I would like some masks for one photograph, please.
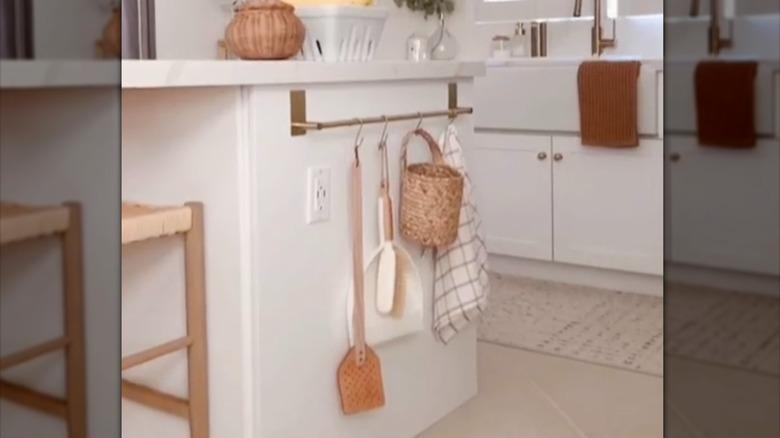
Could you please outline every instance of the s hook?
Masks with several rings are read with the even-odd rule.
[[[386,141],[388,136],[388,131],[389,121],[387,116],[383,114],[382,118],[384,119],[384,123],[382,132],[380,136],[380,139],[378,147],[380,150],[386,145]]]
[[[359,124],[359,128],[356,135],[354,143],[354,150],[355,160],[356,164],[359,164],[359,149],[363,142],[363,137],[361,136],[364,125],[363,119],[358,118],[354,120]]]

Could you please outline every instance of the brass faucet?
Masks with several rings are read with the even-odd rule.
[[[616,27],[615,20],[612,21],[613,38],[603,38],[602,19],[602,0],[594,0],[594,24],[591,30],[591,54],[599,56],[603,53],[603,48],[609,48],[614,47],[616,43],[615,34]]]
[[[711,55],[718,55],[722,49],[732,47],[732,38],[721,38],[720,15],[719,0],[710,0],[710,23],[708,31],[708,50]],[[730,33],[733,33],[733,22],[729,20],[729,25]]]
[[[594,23],[591,32],[591,54],[599,56],[603,53],[604,49],[614,47],[616,44],[615,31],[616,33],[616,25],[615,20],[612,20],[612,38],[603,38],[602,17],[602,0],[593,0],[594,6]],[[573,16],[577,17],[581,16],[582,6],[582,0],[574,0],[574,5]]]

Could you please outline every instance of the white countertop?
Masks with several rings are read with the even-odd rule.
[[[421,80],[452,79],[484,75],[485,69],[485,62],[469,61],[434,61],[418,63],[403,61],[382,61],[339,63],[329,63],[302,61],[255,61],[209,60],[177,61],[162,60],[144,61],[122,61],[122,89],[149,88],[228,86],[303,84],[349,82],[365,82],[395,80]]]
[[[117,87],[120,80],[119,60],[1,60],[0,65],[0,89],[34,89],[80,87]]]
[[[646,58],[635,56],[606,55],[599,57],[527,57],[503,59],[490,59],[486,61],[488,67],[543,67],[547,66],[552,67],[578,65],[586,61],[640,61],[642,65],[661,70],[663,70],[664,60],[660,58]]]

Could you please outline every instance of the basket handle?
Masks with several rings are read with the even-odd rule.
[[[401,154],[402,168],[402,172],[406,169],[407,163],[407,152],[409,143],[413,136],[418,136],[424,139],[427,144],[434,163],[438,165],[442,165],[446,164],[443,157],[441,149],[438,144],[430,133],[423,129],[418,128],[407,133],[403,140]]]

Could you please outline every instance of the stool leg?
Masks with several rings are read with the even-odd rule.
[[[203,208],[202,203],[187,203],[192,212],[192,228],[186,233],[185,246],[187,324],[188,335],[192,337],[192,343],[188,351],[188,374],[190,413],[190,432],[192,438],[207,438],[209,434],[208,389],[206,310],[205,279]]]
[[[70,211],[69,227],[65,232],[63,238],[63,265],[65,324],[65,334],[69,340],[66,350],[66,377],[68,438],[86,438],[86,386],[85,363],[84,321],[82,230],[81,209],[79,203],[66,203]]]

